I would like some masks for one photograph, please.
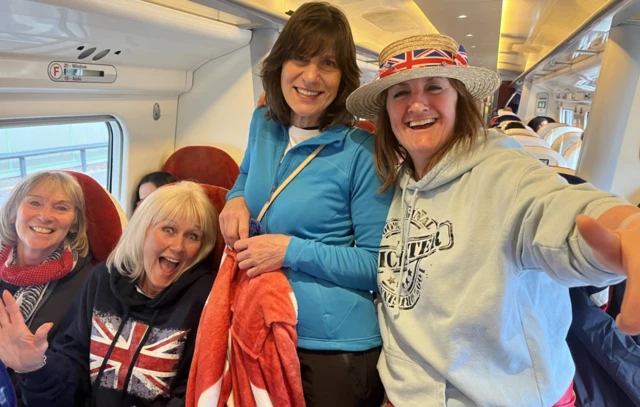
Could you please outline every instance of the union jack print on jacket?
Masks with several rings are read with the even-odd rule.
[[[29,407],[48,406],[138,406],[184,406],[186,387],[200,316],[213,282],[211,267],[199,266],[184,273],[177,281],[153,298],[148,298],[137,290],[135,284],[115,270],[109,272],[104,264],[99,264],[93,271],[82,292],[68,312],[61,334],[56,337],[47,352],[47,362],[45,366],[31,373],[18,375]]]

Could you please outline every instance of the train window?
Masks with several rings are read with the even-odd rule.
[[[108,190],[111,190],[112,154],[113,148],[114,130],[119,134],[119,127],[114,118],[108,117],[69,119],[18,120],[0,121],[0,205],[4,204],[12,188],[28,174],[43,170],[71,170],[84,173],[92,177]]]
[[[570,126],[573,126],[574,111],[570,109],[562,108],[560,110],[560,122],[564,123]]]

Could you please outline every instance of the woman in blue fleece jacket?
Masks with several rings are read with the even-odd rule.
[[[324,3],[308,3],[298,8],[284,28],[262,68],[263,85],[267,94],[267,108],[255,110],[251,123],[249,141],[238,180],[227,196],[228,202],[220,217],[222,233],[227,243],[239,252],[240,267],[253,276],[283,268],[288,278],[299,306],[298,330],[301,370],[307,406],[371,406],[381,404],[383,391],[376,369],[381,343],[372,294],[376,290],[377,256],[383,226],[391,198],[391,193],[377,194],[380,184],[374,169],[372,135],[354,127],[355,119],[345,109],[346,97],[359,85],[359,71],[356,64],[355,47],[346,17],[336,8]],[[325,147],[292,181],[273,202],[262,221],[267,234],[248,238],[249,217],[257,217],[272,192],[319,146]]]

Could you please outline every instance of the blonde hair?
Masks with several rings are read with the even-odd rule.
[[[160,222],[169,220],[173,221],[184,220],[188,223],[198,225],[202,233],[200,251],[194,261],[184,269],[187,270],[205,258],[212,250],[216,241],[217,216],[204,190],[197,183],[186,181],[163,186],[148,196],[136,210],[124,231],[117,245],[108,258],[106,264],[109,269],[114,268],[121,274],[130,278],[134,281],[139,281],[145,275],[144,262],[144,243],[148,229]]]
[[[483,120],[479,105],[473,98],[462,82],[456,79],[447,78],[458,94],[456,105],[456,118],[453,131],[453,135],[440,150],[435,153],[423,170],[425,174],[429,171],[450,151],[457,147],[463,153],[470,153],[476,144],[478,133],[487,138],[487,130]],[[401,171],[397,169],[401,162],[402,167],[409,170],[413,175],[417,172],[409,153],[398,141],[392,129],[385,102],[380,105],[374,141],[374,162],[377,173],[382,182],[381,191],[387,190],[390,186],[394,185]],[[379,98],[386,101],[388,91],[384,91]]]
[[[15,223],[16,221],[18,208],[27,195],[40,185],[45,184],[55,190],[62,190],[74,206],[74,221],[64,241],[69,245],[70,249],[82,257],[88,256],[89,248],[87,233],[86,206],[83,191],[78,181],[71,175],[63,172],[53,171],[43,171],[28,175],[13,188],[7,201],[0,211],[0,241],[4,245],[17,245],[18,237]]]

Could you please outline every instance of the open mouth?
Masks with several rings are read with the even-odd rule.
[[[179,260],[167,257],[161,256],[159,259],[159,263],[161,267],[162,270],[167,273],[172,273],[177,269],[180,264]]]
[[[315,97],[321,94],[323,92],[317,91],[313,91],[297,87],[294,87],[294,88],[298,94],[308,97]]]
[[[426,118],[428,119],[416,120],[410,121],[406,123],[407,126],[414,130],[422,130],[427,129],[431,127],[436,123],[438,119],[434,118]]]
[[[54,230],[52,229],[40,227],[31,226],[30,229],[35,232],[39,234],[50,234],[54,232]]]

